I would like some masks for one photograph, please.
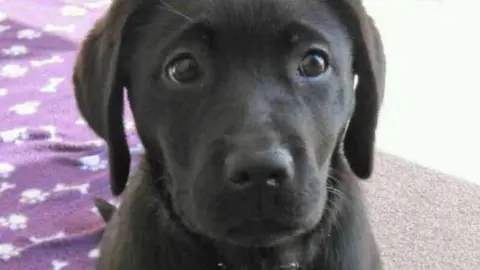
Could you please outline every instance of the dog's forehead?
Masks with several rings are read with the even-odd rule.
[[[200,22],[208,25],[228,38],[242,38],[242,33],[245,37],[254,38],[268,38],[268,36],[277,34],[293,23],[298,22],[320,29],[324,32],[334,32],[339,30],[341,25],[340,21],[336,19],[335,15],[325,0],[298,0],[294,1],[290,0],[186,0],[182,1],[158,1],[154,21],[161,21],[161,24],[167,26],[162,28],[162,36],[177,35],[180,29],[185,29],[190,25]]]
[[[207,6],[206,4],[201,12],[204,18],[214,25],[225,28],[258,29],[272,27],[279,27],[293,21],[308,21],[313,24],[326,19],[332,19],[328,11],[328,6],[325,2],[316,0],[299,0],[295,1],[287,0],[211,0]]]

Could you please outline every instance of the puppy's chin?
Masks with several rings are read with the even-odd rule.
[[[237,219],[236,222],[215,224],[210,224],[214,226],[202,227],[200,233],[216,241],[227,243],[238,246],[247,247],[270,247],[279,245],[290,241],[313,230],[320,222],[323,216],[324,210],[326,203],[326,199],[319,200],[315,206],[311,205],[308,207],[312,210],[305,216],[286,219],[278,219],[263,217]]]
[[[293,226],[280,223],[273,220],[249,219],[227,230],[219,239],[234,245],[248,247],[269,247],[279,245],[308,231],[311,228],[302,226]]]

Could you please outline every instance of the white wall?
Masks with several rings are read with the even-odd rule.
[[[380,149],[409,159],[439,170],[480,184],[480,86],[478,82],[480,77],[480,0],[367,0],[365,4],[377,21],[385,42],[388,64],[386,100],[383,108],[378,139]]]

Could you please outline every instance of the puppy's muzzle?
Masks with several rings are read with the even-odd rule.
[[[226,168],[224,179],[228,182],[229,186],[240,191],[247,191],[253,189],[263,189],[278,188],[288,182],[292,181],[294,174],[294,162],[291,154],[287,149],[280,147],[270,147],[266,149],[256,150],[239,149],[230,153],[226,159],[225,170]]]

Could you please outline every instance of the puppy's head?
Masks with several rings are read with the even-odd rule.
[[[345,0],[258,1],[212,0],[154,1],[117,0],[86,38],[75,67],[74,81],[78,107],[91,128],[108,142],[110,154],[111,187],[114,194],[119,195],[125,187],[130,162],[122,121],[123,87],[127,91],[138,132],[154,170],[163,172],[159,175],[176,213],[190,230],[218,240],[244,245],[268,246],[310,230],[322,219],[329,192],[327,188],[332,156],[338,152],[343,152],[353,172],[360,178],[367,178],[371,175],[378,111],[383,97],[385,70],[382,45],[376,28],[359,1]],[[354,87],[354,76],[358,76],[358,84]]]

